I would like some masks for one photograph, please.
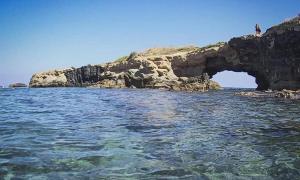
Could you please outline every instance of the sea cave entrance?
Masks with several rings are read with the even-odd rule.
[[[217,82],[223,87],[228,88],[226,87],[235,88],[252,88],[256,89],[258,86],[258,84],[256,82],[256,78],[253,76],[252,76],[245,72],[238,72],[230,71],[224,70],[226,71],[219,72],[214,75],[213,74],[212,80]]]

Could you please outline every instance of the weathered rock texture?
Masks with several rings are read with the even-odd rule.
[[[183,48],[164,48],[150,49],[141,53],[132,53],[128,56],[120,58],[114,62],[101,65],[90,65],[79,68],[72,68],[61,70],[57,70],[35,74],[30,81],[30,87],[94,87],[117,88],[129,87],[140,88],[154,88],[176,90],[199,91],[205,91],[209,89],[218,89],[221,87],[215,82],[211,81],[207,73],[202,73],[184,76],[179,76],[174,74],[173,67],[174,63],[185,63],[188,61],[187,56],[194,53],[196,50],[200,50],[200,48],[192,47],[185,47]],[[211,51],[209,46],[206,51]],[[216,45],[214,48],[218,48]]]
[[[173,48],[164,48],[150,49],[141,53],[133,53],[114,62],[101,65],[90,65],[79,68],[52,71],[33,75],[30,84],[31,87],[84,87],[90,86],[95,87],[125,87],[148,88],[164,88],[178,90],[198,90],[217,89],[220,85],[208,79],[215,74],[225,70],[229,70],[239,72],[246,72],[250,75],[254,76],[258,85],[257,90],[272,89],[276,90],[287,89],[300,89],[300,18],[295,18],[269,29],[260,37],[250,35],[231,39],[228,43],[219,43],[201,48],[195,47]]]

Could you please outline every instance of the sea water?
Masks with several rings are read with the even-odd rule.
[[[300,101],[271,98],[255,98],[234,96],[241,89],[227,89],[218,91],[200,92],[175,92],[160,90],[138,89],[99,89],[77,88],[47,88],[43,89],[0,89],[0,179],[133,179],[282,179],[300,179]]]

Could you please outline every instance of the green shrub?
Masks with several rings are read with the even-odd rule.
[[[137,55],[137,53],[135,52],[131,52],[128,58],[129,59],[131,59]]]

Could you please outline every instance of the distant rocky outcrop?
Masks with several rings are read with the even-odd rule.
[[[276,91],[278,90],[272,91],[273,90],[261,91],[255,91],[241,92],[235,93],[235,95],[249,97],[259,98],[266,97],[272,97],[281,98],[290,99],[299,100],[300,98],[300,90],[295,91],[291,90],[289,90],[283,89],[285,90]]]
[[[300,89],[300,18],[298,17],[268,29],[261,37],[251,35],[234,38],[226,43],[219,43],[200,48],[198,47],[168,48],[155,48],[139,53],[132,53],[113,62],[100,65],[89,65],[78,68],[72,68],[39,73],[33,75],[30,82],[30,87],[101,87],[112,88],[125,87],[148,88],[162,88],[176,90],[182,90],[201,91],[221,88],[218,84],[210,80],[213,75],[224,70],[229,70],[239,72],[246,72],[250,75],[254,76],[258,85],[257,89],[262,90],[271,89],[276,90],[289,89],[293,90]]]
[[[14,84],[10,84],[9,87],[10,88],[25,88],[28,86],[26,84],[22,83],[12,83]]]

